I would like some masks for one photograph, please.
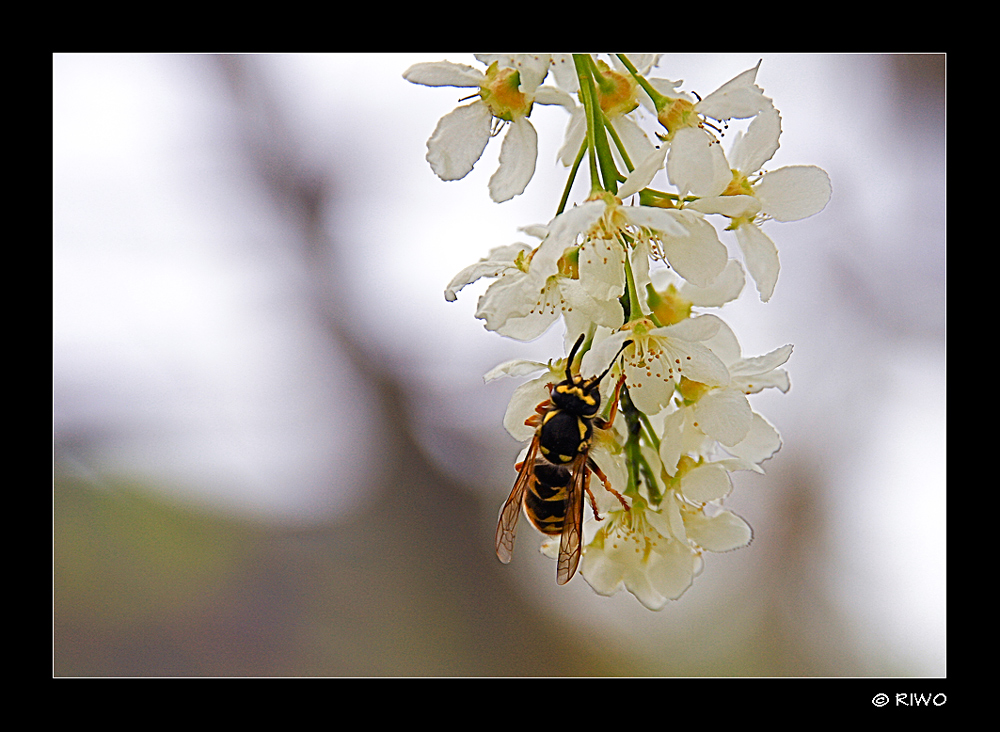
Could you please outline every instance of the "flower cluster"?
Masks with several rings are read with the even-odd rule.
[[[790,380],[783,367],[793,350],[786,344],[764,355],[745,357],[734,331],[714,312],[740,295],[748,273],[763,302],[772,298],[779,272],[778,250],[763,225],[806,218],[822,211],[832,194],[829,176],[815,165],[761,170],[779,148],[782,117],[756,82],[758,67],[743,72],[704,98],[678,91],[682,83],[654,76],[659,55],[477,55],[486,71],[448,62],[415,64],[403,76],[415,84],[476,88],[476,100],[445,115],[428,141],[427,161],[442,180],[461,179],[474,167],[489,140],[505,129],[498,170],[489,181],[490,196],[499,203],[524,192],[534,172],[537,136],[529,120],[534,103],[560,105],[570,114],[560,159],[571,171],[555,216],[549,223],[521,229],[538,242],[500,246],[457,274],[444,291],[451,302],[464,287],[485,277],[493,280],[479,300],[476,315],[487,329],[523,342],[540,336],[558,320],[564,321],[566,347],[585,334],[580,374],[592,377],[614,364],[602,392],[606,417],[616,393],[618,417],[608,428],[595,430],[589,457],[623,499],[599,488],[583,529],[581,573],[596,592],[610,596],[624,587],[651,610],[681,596],[701,570],[703,551],[724,552],[748,545],[752,536],[748,523],[721,505],[732,489],[731,472],[756,470],[781,447],[778,431],[751,407],[748,396],[772,387],[787,392]],[[503,424],[516,439],[529,440],[536,435],[535,409],[568,371],[563,358],[545,364],[511,360],[485,376],[542,374],[516,389]],[[587,200],[567,207],[570,187],[585,158],[592,183]],[[732,119],[748,120],[744,130],[724,140],[722,131]],[[741,258],[732,258],[718,231],[731,231]],[[661,170],[674,191],[649,187]],[[544,541],[541,551],[556,556],[559,536]]]

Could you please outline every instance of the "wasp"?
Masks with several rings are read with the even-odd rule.
[[[611,411],[607,420],[599,418],[601,381],[610,371],[620,354],[632,341],[625,342],[606,370],[598,376],[585,379],[571,367],[584,338],[581,334],[569,353],[565,380],[550,386],[550,395],[524,423],[537,428],[524,460],[516,466],[518,476],[510,495],[501,510],[496,533],[496,549],[499,560],[505,564],[511,561],[518,519],[522,509],[534,527],[546,535],[560,536],[557,567],[557,584],[565,584],[575,575],[581,557],[584,493],[589,496],[595,515],[600,520],[595,499],[589,487],[591,473],[596,474],[608,491],[615,495],[627,511],[629,506],[589,455],[594,428],[610,429],[617,411],[618,393],[624,380],[620,380],[614,394]]]

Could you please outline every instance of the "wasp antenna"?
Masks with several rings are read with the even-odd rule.
[[[599,382],[603,381],[604,377],[608,374],[618,358],[627,346],[631,345],[633,343],[632,339],[624,342],[619,350],[611,361],[608,367],[600,376],[596,378],[592,381]]]
[[[572,381],[572,364],[577,351],[582,344],[586,334],[581,334],[570,351],[567,361],[567,368],[566,372],[567,376],[567,380]]]

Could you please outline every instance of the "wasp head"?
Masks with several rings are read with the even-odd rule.
[[[572,366],[576,354],[584,339],[584,334],[580,335],[569,354],[567,361],[566,379],[553,386],[551,390],[551,398],[556,408],[570,412],[586,418],[592,418],[596,416],[600,408],[601,401],[600,384],[612,367],[617,357],[618,353],[605,371],[599,375],[586,380],[579,373],[573,373]],[[627,341],[619,352],[629,345],[633,341]]]

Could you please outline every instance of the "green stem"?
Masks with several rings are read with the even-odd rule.
[[[583,157],[588,148],[588,140],[585,138],[575,159],[562,195],[556,215],[561,214],[564,210],[567,203],[570,192]]]
[[[624,145],[621,140],[617,132],[606,115],[602,114],[602,118],[605,128],[615,144],[630,174],[634,169],[632,164]]]
[[[657,452],[659,454],[660,445],[660,441],[648,417],[643,412],[639,412],[638,414],[645,430],[646,437]]]
[[[633,272],[632,271],[628,247],[625,247],[625,264],[627,291],[629,303],[629,320],[630,322],[644,317],[640,304],[639,298]]]
[[[616,54],[618,58],[626,67],[632,75],[652,100],[657,111],[658,112],[670,104],[672,100],[658,92],[637,70],[625,54]]]
[[[579,80],[581,100],[584,106],[587,122],[587,132],[586,136],[592,192],[603,191],[598,173],[596,149],[594,116],[593,81],[590,71],[587,55],[573,54],[573,59]]]
[[[598,85],[601,89],[603,93],[610,94],[614,92],[615,88],[615,83],[607,79],[601,71],[599,66],[593,56],[586,54],[587,58],[592,75]]]
[[[626,421],[627,436],[624,448],[628,473],[628,484],[625,491],[626,495],[638,496],[638,477],[639,447],[638,438],[641,427],[638,420],[637,411],[632,402],[628,390],[628,386],[624,385],[621,392],[621,410]]]
[[[586,109],[588,130],[588,143],[591,159],[592,193],[597,192],[593,189],[598,163],[600,167],[600,179],[604,183],[596,186],[597,190],[617,193],[619,174],[612,155],[603,123],[603,115],[598,100],[594,74],[600,75],[591,57],[585,54],[573,54],[581,88],[581,98]]]
[[[662,502],[662,493],[660,492],[658,484],[652,468],[640,452],[638,470],[642,475],[645,481],[647,494],[652,505],[657,506]]]

